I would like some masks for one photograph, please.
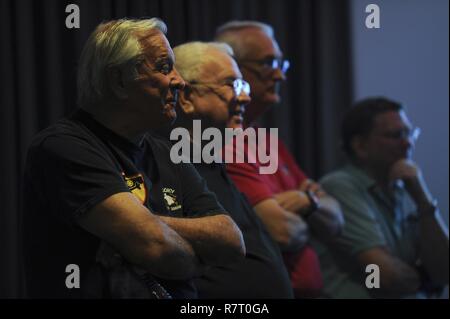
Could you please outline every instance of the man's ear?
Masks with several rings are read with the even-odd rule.
[[[108,88],[113,95],[117,98],[122,100],[128,98],[128,94],[125,88],[125,77],[124,70],[121,69],[117,67],[110,67],[106,69],[107,77],[107,82]]]
[[[368,155],[367,146],[367,142],[365,137],[357,135],[352,138],[351,143],[351,147],[356,157],[357,158],[362,159],[366,159]]]
[[[178,102],[180,107],[184,113],[185,114],[189,116],[192,116],[195,112],[195,107],[193,102],[192,101],[192,92],[190,88],[189,88],[187,84],[184,89],[179,92]]]

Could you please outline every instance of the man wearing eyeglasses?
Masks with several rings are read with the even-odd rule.
[[[197,170],[207,183],[209,189],[215,193],[219,201],[229,213],[241,230],[246,244],[246,257],[232,264],[219,267],[209,267],[196,282],[200,298],[292,298],[292,290],[287,272],[277,245],[271,238],[264,226],[246,200],[233,184],[227,173],[223,164],[214,162],[209,164],[204,163],[194,164]],[[228,45],[221,43],[190,42],[174,48],[176,59],[176,68],[186,82],[185,89],[180,93],[179,100],[181,111],[177,120],[177,125],[188,129],[192,133],[193,120],[201,120],[202,130],[213,127],[220,129],[222,136],[227,126],[237,128],[242,126],[244,108],[250,101],[250,87],[243,79],[240,71],[232,56],[232,50]],[[195,139],[191,139],[194,144]]]
[[[438,291],[437,285],[448,284],[449,253],[448,231],[440,218],[435,201],[428,189],[418,165],[411,160],[412,148],[420,132],[419,128],[413,128],[402,107],[399,103],[383,98],[369,98],[357,103],[345,116],[342,127],[342,136],[343,148],[350,160],[349,165],[323,178],[322,183],[325,190],[339,200],[345,216],[346,223],[340,236],[328,246],[317,245],[325,276],[325,292],[328,297],[337,298],[382,298],[427,297]],[[366,265],[376,265],[379,269],[378,275],[367,281]]]
[[[227,170],[239,189],[246,194],[253,207],[283,251],[296,297],[317,297],[321,294],[322,280],[319,262],[315,251],[309,244],[310,232],[325,240],[329,240],[339,233],[343,221],[338,203],[324,192],[317,183],[307,178],[306,174],[299,168],[292,156],[282,142],[278,139],[278,168],[274,174],[263,175],[259,173],[260,163],[231,163],[227,165]],[[256,120],[260,117],[273,105],[280,102],[279,90],[289,66],[289,62],[285,60],[273,33],[273,29],[269,25],[253,21],[231,21],[216,30],[216,40],[230,45],[235,52],[235,56],[245,80],[250,83],[252,102],[247,106],[244,118],[244,126],[254,126]]]

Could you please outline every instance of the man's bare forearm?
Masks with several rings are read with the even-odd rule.
[[[196,218],[176,218],[161,216],[160,219],[187,241],[191,245],[199,259],[206,264],[211,265],[221,265],[232,262],[238,258],[245,256],[245,244],[240,230],[233,220],[228,216],[222,214],[218,215]]]
[[[343,225],[343,215],[341,211],[340,206],[336,200],[322,191],[316,190],[316,198],[318,198],[318,207],[313,213],[309,212],[312,204],[310,199],[308,196],[307,191],[293,190],[290,191],[282,192],[275,195],[274,198],[280,207],[286,211],[304,217],[306,221],[316,235],[323,240],[328,240],[339,234]],[[308,218],[305,216],[308,212]]]
[[[388,249],[383,247],[377,247],[362,252],[357,257],[358,260],[363,269],[370,264],[374,264],[378,266],[380,270],[380,289],[383,293],[388,294],[393,298],[397,298],[409,294],[415,294],[418,290],[420,286],[420,277],[418,271],[413,267],[390,253]]]
[[[192,246],[158,217],[141,204],[133,194],[124,191],[111,196],[95,206],[87,213],[78,219],[80,227],[100,238],[131,263],[159,277],[171,279],[182,279],[191,278],[196,274],[198,261]]]
[[[278,243],[282,251],[290,252],[297,251],[303,247],[307,242],[309,238],[309,234],[308,227],[305,221],[299,216],[297,214],[287,210],[282,207],[275,198],[270,198],[260,202],[254,206],[255,211],[262,221],[273,239]]]
[[[431,207],[431,211],[427,212],[419,212],[420,224],[420,251],[421,259],[432,281],[437,284],[448,284],[449,280],[449,243],[448,230],[441,218],[439,212]]]
[[[420,256],[423,263],[428,274],[434,283],[439,284],[447,284],[449,281],[449,243],[448,230],[441,218],[435,202],[417,165],[410,162],[400,162],[398,165],[406,171],[399,171],[406,176],[401,175],[405,184],[407,190],[416,204],[420,222]]]
[[[154,257],[152,258],[142,260],[141,264],[145,269],[158,277],[168,279],[183,280],[192,278],[200,274],[200,263],[198,258],[192,245],[173,229],[171,227],[161,220],[160,229],[161,233],[160,236],[164,238],[164,243],[160,243],[159,245],[153,245],[147,249],[149,249],[148,255]]]
[[[285,227],[287,228],[286,234],[290,234],[287,238],[288,240],[278,244],[280,244],[280,249],[284,252],[297,252],[307,244],[310,238],[310,234],[308,225],[300,216],[288,211],[284,211],[284,217],[286,221]]]

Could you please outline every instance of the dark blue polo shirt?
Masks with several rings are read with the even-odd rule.
[[[203,276],[195,281],[200,298],[293,298],[293,294],[290,280],[277,244],[271,238],[269,234],[243,194],[239,192],[227,174],[224,165],[214,163],[210,164],[195,164],[196,169],[206,181],[209,189],[215,193],[219,201],[242,231],[246,247],[246,257],[233,264],[225,266],[209,268]]]

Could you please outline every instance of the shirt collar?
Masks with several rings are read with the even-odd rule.
[[[375,187],[376,185],[376,181],[371,177],[363,170],[357,166],[353,164],[348,164],[347,168],[346,168],[350,175],[354,177],[361,185],[364,189],[371,189]]]
[[[91,114],[80,108],[72,114],[72,118],[81,122],[97,135],[104,139],[111,141],[118,145],[123,149],[130,153],[131,156],[136,156],[143,152],[143,148],[141,147],[143,144],[143,139],[139,145],[136,144],[106,127],[95,119]]]

